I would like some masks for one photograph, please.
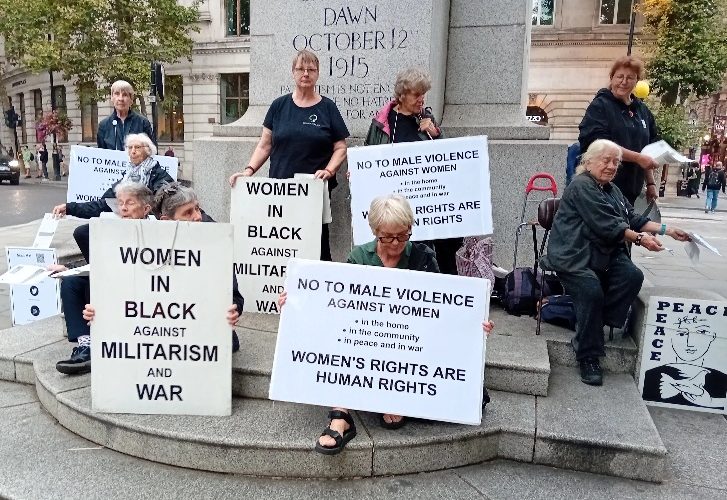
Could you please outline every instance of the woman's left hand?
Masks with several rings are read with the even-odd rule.
[[[490,320],[486,321],[483,321],[482,326],[484,334],[485,332],[486,337],[490,337],[489,336],[493,330],[494,330],[495,326],[494,322]]]
[[[436,126],[431,118],[423,118],[420,122],[419,127],[419,131],[428,133],[433,136],[438,135]]]
[[[658,199],[658,193],[655,185],[651,184],[646,187],[646,192],[645,194],[647,203],[650,203],[657,199]]]
[[[236,305],[234,304],[228,308],[226,316],[226,319],[228,323],[231,327],[234,327],[239,317],[239,312]]]
[[[687,241],[691,241],[691,236],[683,230],[679,228],[669,228],[666,233],[668,235],[674,239],[678,241],[682,241],[683,242]]]
[[[334,172],[333,174],[330,170],[326,169],[322,169],[315,172],[314,177],[315,178],[317,179],[328,180],[336,176]]]

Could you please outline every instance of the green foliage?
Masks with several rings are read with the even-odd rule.
[[[0,35],[4,36],[6,57],[10,63],[23,65],[33,72],[52,70],[61,72],[66,80],[75,80],[82,99],[101,100],[108,97],[110,85],[114,80],[122,78],[130,82],[139,94],[148,87],[150,62],[156,60],[168,64],[191,56],[193,42],[189,33],[197,30],[198,7],[202,0],[194,0],[191,7],[179,6],[175,0],[0,0]],[[88,82],[103,82],[100,88],[88,87]]]
[[[709,127],[704,124],[698,124],[694,125],[690,124],[689,118],[686,109],[682,106],[671,106],[651,100],[647,103],[655,118],[659,136],[677,150],[684,150],[696,144],[700,144],[700,138]]]
[[[701,97],[711,94],[720,87],[727,68],[727,0],[644,0],[639,7],[646,20],[645,34],[655,37],[655,42],[644,47],[648,57],[647,70],[653,91],[660,95],[663,103],[669,105],[675,104],[679,96],[683,102],[690,95]]]

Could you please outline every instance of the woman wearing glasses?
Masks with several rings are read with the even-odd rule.
[[[315,178],[327,180],[329,191],[337,186],[336,173],[346,158],[347,147],[345,140],[350,134],[337,107],[332,100],[319,94],[316,89],[319,73],[319,60],[315,54],[305,49],[296,54],[292,64],[292,74],[295,84],[295,91],[275,99],[271,105],[264,120],[261,138],[246,167],[229,178],[230,185],[234,187],[237,178],[253,176],[270,158],[269,177],[281,179],[291,178],[298,173],[314,174]],[[323,223],[321,239],[321,260],[331,261],[328,225]]]
[[[82,203],[70,202],[53,207],[53,215],[60,217],[69,215],[85,219],[99,217],[102,212],[109,212],[113,211],[107,200],[115,197],[114,190],[115,186],[124,181],[140,183],[154,192],[164,184],[174,182],[173,178],[167,173],[153,157],[157,152],[157,148],[147,134],[127,134],[125,144],[129,159],[127,169],[123,176],[106,191],[101,199]],[[74,237],[85,259],[89,262],[89,230],[87,224],[77,227],[74,231]]]
[[[411,233],[414,218],[410,203],[402,196],[393,194],[375,198],[370,205],[368,221],[375,238],[370,242],[353,248],[348,257],[347,262],[353,264],[402,269],[438,273],[439,267],[433,250],[425,244],[410,241]],[[328,415],[330,422],[316,442],[315,450],[321,454],[332,455],[340,453],[348,442],[356,436],[355,424],[347,409],[338,407],[332,409]],[[387,429],[397,429],[406,424],[406,416],[383,414],[380,418],[380,424]],[[490,320],[481,324],[487,335],[495,326]],[[280,307],[286,302],[287,295],[285,291],[279,298]]]
[[[646,179],[646,198],[649,203],[658,197],[653,171],[660,166],[651,158],[640,153],[643,147],[658,140],[655,121],[652,114],[643,102],[632,94],[637,82],[643,78],[643,63],[638,59],[625,55],[614,62],[609,73],[609,87],[600,89],[586,110],[584,117],[579,126],[579,135],[580,151],[585,152],[596,139],[607,139],[617,144],[621,149],[623,160],[613,181],[632,206],[641,192]]]

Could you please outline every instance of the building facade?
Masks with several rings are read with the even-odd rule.
[[[527,113],[530,122],[551,126],[551,139],[574,141],[578,134],[578,126],[586,108],[598,89],[608,84],[608,69],[614,59],[626,54],[633,0],[533,0],[530,66],[528,78],[529,98]],[[235,120],[247,110],[250,66],[249,0],[213,0],[200,4],[199,33],[193,34],[195,42],[191,63],[186,61],[165,67],[168,92],[174,93],[179,104],[175,109],[160,112],[157,125],[160,152],[171,146],[180,158],[182,178],[190,178],[190,168],[185,172],[185,157],[191,158],[191,144],[194,139],[211,135],[214,124],[226,124]],[[23,120],[17,130],[19,144],[36,144],[35,123],[50,106],[50,87],[48,74],[31,74],[23,68],[7,68],[3,82],[10,101]],[[54,90],[58,108],[66,112],[74,125],[67,138],[60,138],[66,152],[69,144],[94,144],[98,121],[112,111],[110,102],[81,102],[72,82],[64,82],[56,73]],[[692,104],[693,115],[703,122],[711,122],[714,116],[727,115],[727,84],[720,93]],[[0,123],[0,141],[5,148],[14,144],[12,131]],[[635,29],[637,38],[641,31],[642,19],[637,15]],[[638,42],[632,50],[636,56],[640,52]],[[148,89],[137,89],[143,94]]]

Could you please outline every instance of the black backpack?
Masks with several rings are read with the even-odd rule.
[[[707,181],[707,185],[708,189],[719,189],[720,185],[719,178],[719,171],[713,167],[710,171]]]

